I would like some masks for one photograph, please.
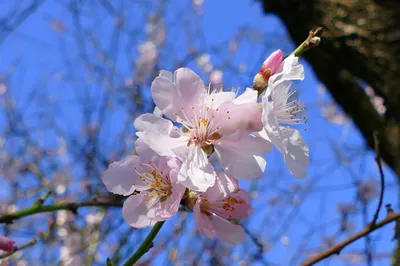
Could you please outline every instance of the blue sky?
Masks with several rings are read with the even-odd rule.
[[[300,99],[307,105],[308,123],[299,127],[310,148],[311,163],[308,179],[296,179],[290,175],[280,154],[275,151],[267,155],[268,163],[266,174],[257,184],[265,189],[253,202],[257,212],[244,224],[273,248],[264,254],[264,258],[279,265],[297,265],[300,261],[291,261],[291,257],[301,246],[307,246],[305,253],[320,247],[320,234],[330,235],[338,229],[337,203],[353,203],[358,195],[353,185],[365,179],[378,177],[373,153],[366,150],[363,139],[352,124],[336,125],[326,120],[321,114],[320,102],[322,97],[318,90],[321,84],[316,78],[313,71],[303,59],[306,69],[306,80],[294,83]],[[33,127],[38,124],[37,116],[48,102],[43,95],[55,100],[51,104],[58,124],[61,128],[79,139],[83,120],[81,99],[88,99],[100,110],[100,103],[107,91],[96,83],[90,85],[86,82],[90,74],[79,61],[80,50],[69,33],[74,32],[73,23],[63,5],[64,1],[46,1],[41,8],[8,37],[0,47],[0,73],[8,73],[13,62],[17,62],[11,83],[17,106],[23,107],[34,97],[36,101],[28,110],[25,119]],[[175,1],[169,2],[165,12],[167,27],[167,45],[175,49],[170,56],[166,50],[158,64],[161,69],[174,70],[173,56],[184,58],[185,54],[179,54],[188,47],[181,30],[184,26],[201,29],[203,36],[193,42],[206,53],[214,46],[223,44],[234,37],[238,30],[250,28],[250,34],[244,36],[237,53],[231,59],[233,66],[243,64],[248,69],[241,73],[224,69],[224,83],[226,88],[251,86],[252,78],[263,60],[273,51],[280,48],[288,55],[294,48],[283,25],[277,17],[263,14],[261,5],[253,1],[205,1],[202,7],[204,13],[201,18],[194,18],[187,25],[173,14],[185,14],[186,3]],[[146,40],[140,30],[134,38],[123,37],[118,45],[120,52],[115,58],[117,74],[113,84],[121,82],[131,74],[129,64],[137,55],[136,45]],[[126,120],[133,120],[134,115],[118,108],[106,115],[106,123],[101,135],[102,147],[107,153],[115,149],[115,137]],[[97,8],[95,13],[87,15],[82,22],[85,26],[93,26],[101,44],[112,54],[113,45],[110,40],[113,33],[110,23],[111,19],[103,9]],[[380,252],[391,252],[394,246],[391,240],[393,227],[389,225],[372,236],[377,239],[374,249]],[[141,24],[148,13],[131,11],[134,7],[141,11],[139,3],[122,5],[120,1],[113,1],[114,5],[129,14],[126,23]],[[227,59],[229,42],[223,49],[211,53],[211,61],[216,69]],[[57,145],[55,135],[44,130],[37,133],[37,140],[44,145]],[[61,19],[70,31],[64,35],[56,32],[49,26],[52,19]],[[397,186],[387,188],[384,201],[397,207]],[[274,195],[285,201],[302,203],[298,205],[287,204],[277,208],[270,207],[266,202]],[[364,241],[359,241],[343,251],[362,251]],[[200,71],[194,59],[185,66],[197,69],[205,80],[209,78],[207,73]],[[356,214],[353,220],[357,232],[363,224],[361,215]],[[394,184],[395,178],[389,169],[385,168],[387,184]],[[376,197],[368,208],[370,220],[376,207]],[[301,187],[312,186],[311,190],[292,192],[296,185]],[[56,80],[59,75],[70,77],[72,81],[67,83]],[[247,242],[235,250],[239,257],[243,254],[243,248],[252,242]],[[331,261],[330,265],[349,265],[338,259]],[[389,265],[389,259],[378,262],[374,265]],[[82,169],[78,166],[72,171],[79,176]],[[124,51],[132,40],[132,51]],[[7,189],[0,188],[0,193],[7,196]],[[318,233],[313,235],[309,229],[318,228]],[[97,56],[95,52],[87,51],[93,59]],[[89,119],[96,121],[99,111]],[[330,97],[324,94],[323,101],[330,101]],[[7,10],[7,4],[2,3],[3,10]],[[291,244],[284,245],[286,237]],[[249,187],[249,183],[242,182],[244,187]],[[0,115],[0,122],[4,122],[4,117]],[[93,21],[102,21],[97,26]],[[37,90],[41,93],[31,94]]]

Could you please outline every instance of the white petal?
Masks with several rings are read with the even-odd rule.
[[[257,103],[258,93],[256,90],[250,88],[246,88],[245,92],[244,92],[233,101],[236,104],[255,103]]]
[[[188,156],[186,160],[182,163],[181,169],[178,175],[178,181],[183,184],[190,189],[203,192],[207,190],[210,187],[214,185],[215,181],[215,173],[212,164],[208,160],[207,156],[203,150],[202,151],[200,147],[196,146],[189,150]]]
[[[237,131],[236,133],[230,136],[221,138],[221,139],[214,143],[216,153],[223,168],[234,177],[242,179],[255,179],[261,177],[266,167],[266,162],[264,155],[270,148],[265,141],[262,139],[250,136]]]
[[[120,161],[115,162],[111,164],[107,170],[102,174],[101,178],[107,189],[111,192],[115,194],[128,195],[132,194],[135,190],[134,184],[140,182],[140,178],[134,170],[134,167],[140,167],[140,158],[135,155],[131,155]]]
[[[173,125],[171,121],[164,119],[153,114],[148,113],[140,116],[136,119],[134,124],[138,132],[135,134],[155,152],[161,156],[176,156],[174,150],[181,146],[185,146],[188,140],[188,136],[184,136],[175,138],[170,137],[173,129]]]
[[[149,199],[147,195],[132,195],[125,201],[122,209],[123,213],[124,220],[131,226],[137,228],[143,228],[151,226],[157,222],[154,220],[150,220],[147,213],[151,212],[145,202]]]
[[[280,126],[280,127],[273,131],[267,133],[272,142],[282,154],[284,157],[285,162],[293,176],[300,177],[306,177],[307,173],[307,169],[309,165],[309,150],[298,130],[287,127]]]
[[[135,120],[134,125],[137,131],[146,131],[168,134],[170,133],[173,127],[173,126],[172,122],[163,118],[159,116],[157,116],[151,113],[146,113],[141,115]]]

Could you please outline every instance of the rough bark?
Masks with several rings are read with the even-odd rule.
[[[336,101],[353,120],[360,130],[369,146],[373,148],[374,144],[373,132],[378,131],[381,136],[381,156],[400,178],[400,1],[394,0],[293,0],[273,1],[263,0],[264,12],[277,14],[287,26],[289,33],[294,41],[299,44],[305,39],[309,30],[318,26],[324,27],[324,33],[320,46],[305,53],[305,58],[309,61],[321,82],[325,84]],[[371,86],[378,95],[384,98],[387,111],[384,117],[375,110],[359,81],[365,82]]]

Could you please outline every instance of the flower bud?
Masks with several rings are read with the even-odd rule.
[[[253,83],[253,88],[258,91],[260,92],[264,90],[266,86],[267,88],[269,78],[274,74],[275,74],[279,67],[281,63],[283,58],[283,54],[281,50],[277,50],[268,57],[264,62],[262,66],[259,71],[254,78]]]
[[[3,236],[0,236],[0,250],[1,250],[5,251],[10,252],[14,250],[14,246],[15,242],[13,240]]]

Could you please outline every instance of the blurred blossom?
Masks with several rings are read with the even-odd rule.
[[[251,191],[253,192],[250,192],[250,197],[253,199],[258,199],[260,195],[259,196],[259,192],[255,191]]]
[[[347,116],[338,106],[334,101],[323,99],[322,98],[328,97],[326,87],[322,85],[318,87],[317,91],[319,96],[318,103],[321,109],[321,115],[326,119],[332,123],[340,125],[349,123],[351,121],[350,120]]]
[[[212,71],[213,66],[212,65],[210,59],[210,55],[208,54],[202,54],[198,56],[197,55],[196,61],[199,67],[204,71],[208,73],[208,72]]]
[[[195,7],[199,7],[203,5],[204,1],[205,0],[193,0],[193,4]]]
[[[120,28],[122,28],[123,24],[124,26],[125,20],[125,16],[123,15],[119,15],[121,16],[117,16],[114,21],[115,25]]]
[[[356,206],[354,204],[348,203],[339,203],[338,206],[338,211],[341,213],[354,213],[356,210]]]
[[[239,66],[239,71],[242,72],[246,72],[247,70],[247,65],[244,63],[240,63]]]
[[[345,233],[349,233],[353,231],[354,231],[355,227],[354,223],[353,223],[346,219],[342,219],[341,222],[341,232]]]
[[[288,247],[290,244],[289,237],[285,235],[284,235],[282,236],[281,236],[280,240],[281,244],[285,247]]]
[[[231,53],[235,53],[237,51],[238,47],[238,41],[234,39],[230,41],[229,44],[229,50]]]
[[[60,226],[65,224],[67,220],[68,216],[68,212],[66,210],[62,210],[58,212],[57,211],[56,221],[57,225],[59,225]]]
[[[10,252],[14,250],[15,246],[15,241],[7,237],[3,236],[0,235],[0,250],[7,251],[5,252]]]
[[[148,41],[149,42],[142,43],[138,48],[139,52],[139,56],[136,62],[136,79],[141,83],[145,82],[148,75],[152,73],[154,70],[156,64],[157,56],[158,58],[158,53],[156,45],[152,42]]]
[[[7,91],[7,89],[8,89],[6,84],[4,83],[0,83],[0,95],[4,95]]]
[[[278,205],[280,202],[280,198],[276,195],[272,195],[274,196],[270,196],[268,200],[268,205],[269,203],[270,207],[274,207]]]
[[[102,219],[104,215],[104,214],[100,212],[95,212],[97,213],[89,214],[86,216],[86,220],[88,224],[92,225],[100,223],[100,222]]]
[[[65,33],[67,30],[67,28],[63,22],[59,20],[55,19],[50,22],[50,24],[53,30],[59,33]]]
[[[16,264],[16,266],[28,266],[29,264],[24,260],[19,260]]]
[[[210,77],[210,81],[215,84],[221,84],[223,76],[223,72],[219,70],[215,70],[211,72]]]
[[[349,118],[341,111],[336,103],[332,102],[333,103],[328,103],[321,106],[321,108],[322,116],[326,118],[329,121],[335,124],[337,124],[341,125],[349,122]]]
[[[151,15],[149,18],[148,24],[146,25],[146,29],[148,36],[149,41],[154,42],[158,45],[162,44],[165,40],[166,33],[165,30],[165,25],[161,17],[157,15]]]
[[[363,260],[361,254],[353,252],[350,253],[342,255],[342,260],[348,262],[348,263],[357,264],[361,264]]]
[[[365,202],[368,202],[378,195],[378,184],[376,180],[371,178],[371,179],[366,180],[359,185],[358,190],[358,194],[361,200]]]
[[[382,115],[385,114],[386,110],[386,108],[384,105],[384,100],[383,98],[376,95],[375,94],[374,90],[370,87],[366,87],[365,90],[366,93],[369,97],[371,102],[374,106],[378,113]]]
[[[80,250],[82,249],[83,238],[80,232],[68,232],[65,237],[64,239],[64,243],[65,245],[60,248],[60,253],[61,260],[64,266],[69,266],[82,265],[83,261],[80,255],[78,255]]]
[[[334,245],[335,245],[337,239],[338,238],[334,235],[330,236],[324,236],[323,239],[324,246],[325,244],[327,248],[328,246],[328,248]]]

